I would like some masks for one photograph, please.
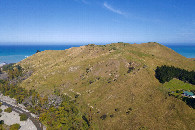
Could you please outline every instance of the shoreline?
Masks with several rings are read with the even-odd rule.
[[[0,62],[0,67],[4,67],[2,66],[9,64],[5,62],[1,63]]]

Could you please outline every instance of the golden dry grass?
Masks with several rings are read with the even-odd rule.
[[[125,43],[114,43],[103,46],[83,46],[60,51],[46,51],[35,54],[19,63],[26,71],[33,70],[34,74],[21,83],[20,86],[30,89],[35,89],[44,94],[48,94],[53,92],[54,88],[60,89],[62,93],[65,93],[74,99],[75,94],[80,94],[80,96],[76,99],[82,111],[92,114],[91,129],[138,129],[142,127],[150,129],[193,129],[195,124],[195,111],[189,107],[183,102],[167,95],[166,91],[162,89],[162,86],[154,76],[155,72],[154,71],[157,66],[166,65],[173,65],[173,66],[189,70],[195,70],[195,62],[182,56],[170,49],[157,43],[129,44]],[[104,114],[108,115],[105,120],[101,120],[100,117]],[[129,67],[133,67],[135,68],[132,72],[127,73]],[[129,108],[133,109],[128,113]],[[114,115],[111,119],[110,115]],[[92,110],[90,113],[90,107]],[[116,108],[119,111],[115,111]]]

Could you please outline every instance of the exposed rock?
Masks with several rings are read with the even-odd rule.
[[[75,67],[70,67],[69,70],[71,72],[77,71],[76,70],[80,67],[78,66],[73,66]]]
[[[8,74],[7,73],[3,73],[1,74],[0,75],[0,80],[7,80],[8,78]]]
[[[50,95],[48,98],[48,104],[49,106],[53,105],[54,107],[59,106],[62,102],[62,98],[60,96],[54,95]]]

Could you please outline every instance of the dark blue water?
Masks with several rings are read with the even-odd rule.
[[[15,63],[20,61],[24,59],[28,56],[30,56],[36,53],[37,50],[43,51],[46,50],[64,50],[73,47],[78,47],[82,45],[0,45],[0,64],[4,62],[9,63]],[[183,46],[185,45],[165,45],[168,47],[172,49],[178,53],[188,58],[195,58],[195,45]]]
[[[165,45],[168,47],[180,54],[188,58],[195,58],[195,45]]]
[[[4,62],[9,63],[15,63],[20,61],[26,58],[27,57],[32,55],[36,53],[37,50],[43,51],[46,50],[63,50],[73,47],[78,47],[81,45],[0,45],[0,64]]]

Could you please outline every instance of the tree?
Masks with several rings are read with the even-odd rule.
[[[12,112],[12,108],[10,107],[9,107],[3,111],[6,112],[11,113]]]
[[[169,82],[171,79],[176,78],[185,82],[188,82],[192,84],[195,84],[195,73],[194,71],[190,71],[190,72],[186,70],[178,68],[176,68],[173,66],[168,66],[164,65],[160,67],[158,66],[156,70],[155,71],[155,76],[159,81],[161,83]]]
[[[26,114],[23,113],[19,115],[20,117],[20,121],[26,121],[28,118]]]
[[[10,130],[19,130],[20,129],[20,125],[16,123],[17,124],[14,124],[10,126]]]
[[[38,53],[42,51],[38,50],[35,52]]]

